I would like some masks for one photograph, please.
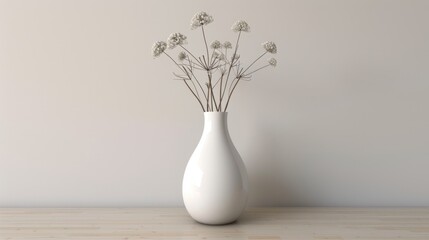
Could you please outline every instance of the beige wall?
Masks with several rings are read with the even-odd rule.
[[[181,180],[187,160],[198,142],[202,128],[202,112],[182,83],[171,80],[173,68],[166,58],[152,59],[150,49],[154,41],[166,38],[171,32],[180,31],[187,35],[191,48],[198,51],[202,45],[200,33],[189,29],[190,19],[196,11],[205,10],[214,15],[216,21],[207,28],[209,39],[233,40],[235,35],[228,29],[236,19],[246,19],[253,31],[243,37],[241,57],[248,62],[259,53],[260,41],[275,40],[279,49],[277,69],[256,74],[254,81],[241,84],[229,110],[230,133],[247,166],[252,187],[250,204],[270,206],[429,206],[429,109],[429,1],[178,1],[46,1],[1,1],[0,5],[0,206],[181,206]]]

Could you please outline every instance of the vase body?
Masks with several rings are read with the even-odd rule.
[[[238,152],[232,142],[228,131],[227,122],[227,112],[204,112],[204,128],[202,136],[186,167],[182,185],[183,198],[186,209],[193,219],[201,223],[214,225],[227,224],[235,221],[241,214],[246,206],[248,193],[248,181],[245,166]]]

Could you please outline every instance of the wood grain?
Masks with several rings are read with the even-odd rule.
[[[0,240],[57,239],[83,239],[87,240],[98,239],[108,240],[115,239],[220,239],[249,239],[253,240],[282,239],[375,239],[379,240],[386,239],[429,239],[429,208],[302,208],[264,208],[248,209],[242,217],[235,224],[220,226],[210,226],[199,224],[192,220],[183,208],[89,208],[85,209],[79,208],[60,209],[56,208],[19,208],[2,208],[0,212]]]

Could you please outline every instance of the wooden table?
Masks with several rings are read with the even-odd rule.
[[[44,208],[19,208],[0,208],[0,240],[31,239],[83,239],[87,240],[96,239],[110,240],[115,239],[251,239],[358,239],[420,239],[429,240],[429,208],[264,208],[248,209],[240,219],[235,224],[220,226],[208,226],[197,223],[191,219],[183,208],[70,208],[66,209]]]

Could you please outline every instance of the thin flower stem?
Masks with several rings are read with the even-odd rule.
[[[205,111],[204,107],[200,99],[194,92],[187,82],[186,81],[184,78],[183,81],[194,96],[197,100],[201,106],[203,110],[204,111]],[[189,76],[185,70],[181,68],[179,64],[168,54],[166,52],[162,52],[171,59],[182,71]],[[191,81],[193,80],[191,79],[190,79]]]
[[[200,56],[199,59],[203,66],[203,69],[206,70],[206,67],[202,58]],[[204,57],[204,56],[203,55],[203,57]]]
[[[211,95],[210,101],[211,105],[211,109],[213,112],[213,104],[218,112],[218,107],[216,101],[213,90],[212,81],[212,71],[211,73],[212,66],[214,63],[215,59],[212,61],[208,56],[207,61],[207,66],[208,68],[206,69],[209,82],[208,85],[209,91],[211,91],[210,97]],[[205,61],[205,58],[203,54],[203,58]],[[207,54],[208,52],[208,47],[207,49]],[[214,53],[215,50],[213,50],[213,53]],[[211,57],[213,58],[213,54],[212,55]],[[207,44],[206,42],[206,46],[207,48]],[[204,35],[204,30],[203,33]],[[205,35],[204,38],[205,40]]]
[[[226,89],[226,87],[228,84],[229,77],[234,63],[234,59],[236,55],[238,48],[238,44],[240,39],[241,33],[241,31],[240,31],[237,38],[234,52],[229,68],[227,76],[225,80],[225,85],[223,91],[222,96],[220,100],[222,103]],[[226,111],[226,109],[223,110]]]
[[[235,87],[234,82],[236,79],[237,81],[241,79],[243,76],[242,77],[241,73],[243,70],[244,69],[239,70],[238,68],[237,70],[236,77],[235,77],[231,83],[231,84],[228,91],[231,92],[231,90],[233,87],[234,85]]]
[[[183,77],[174,73],[173,74],[180,79],[177,80],[190,80],[194,88],[195,92],[198,97],[198,99],[201,99],[199,95],[199,92],[196,86],[189,75],[190,74],[186,74],[187,76],[185,77],[184,75]]]
[[[203,65],[190,51],[181,45],[178,45],[187,52],[199,63],[199,67],[202,67],[203,69]]]
[[[198,92],[199,92],[196,87],[196,85],[195,85],[193,80],[192,79],[191,74],[190,76],[189,72],[194,76],[195,80],[198,84],[200,86],[201,86],[198,81],[194,74],[193,73],[192,69],[188,67],[188,69],[184,67],[183,68],[183,69],[186,74],[188,79],[190,80],[194,87],[195,91],[196,92],[199,99],[202,99],[199,96]],[[205,97],[206,98],[207,98],[203,89],[201,88],[202,91]]]
[[[203,24],[201,27],[204,40],[206,48],[207,56],[207,60],[210,58],[209,53],[208,46],[205,34],[204,28]]]
[[[255,70],[249,73],[245,74],[245,76],[247,76],[258,71],[263,69],[271,65],[269,64],[266,65]]]
[[[196,64],[193,62],[188,63],[190,64],[178,64],[181,66],[186,66],[187,67],[191,66],[193,67],[192,68],[200,70],[205,70],[205,69],[194,66],[191,65]]]
[[[162,52],[167,56],[181,69],[183,68],[170,56],[170,55],[165,52]]]
[[[209,83],[211,92],[212,100],[212,110],[213,108],[213,103],[217,111],[219,111],[219,108],[218,108],[214,93],[212,83],[212,78],[210,74]]]
[[[218,110],[220,110],[221,112],[222,107],[221,103],[223,102],[221,101],[222,95],[222,82],[224,74],[225,73],[221,73],[220,81],[219,94],[219,105]],[[215,87],[217,83],[216,81],[215,85]]]
[[[215,83],[213,86],[213,88],[217,88],[216,87],[219,83],[221,79],[224,75],[223,73],[220,78],[219,76],[219,78]]]
[[[208,89],[210,92],[210,103],[211,109],[213,112],[213,94],[211,82],[211,75],[210,71],[207,71],[208,78],[208,82],[207,87],[208,85]]]
[[[209,84],[208,83],[206,84],[208,93],[207,106],[207,111],[210,111],[209,101],[210,97],[210,93]]]
[[[205,64],[205,70],[208,71],[209,69],[208,63],[208,59],[207,58],[207,62],[205,56],[203,55],[202,57]]]
[[[210,61],[209,60],[210,64],[210,68],[212,68],[215,60],[214,58],[214,54],[215,50],[214,48],[213,50]]]
[[[257,59],[252,62],[252,64],[251,64],[244,70],[243,74],[246,73],[247,70],[251,67],[261,58],[267,53],[269,52],[267,51],[266,51],[261,55],[260,55]]]
[[[190,79],[193,86],[195,90],[195,92],[199,99],[200,99],[200,97],[198,91],[194,82],[195,81],[193,81]]]
[[[200,65],[195,63],[191,60],[190,62],[189,60],[189,63],[178,64],[181,66],[188,66],[186,67],[190,66],[195,69],[202,70],[206,70],[202,68],[201,69]]]
[[[208,98],[202,86],[199,81],[196,77],[192,70],[192,68],[190,69],[189,70],[191,74],[195,79],[200,88],[203,93],[206,100],[208,99]],[[190,60],[188,56],[188,60],[190,63]]]
[[[194,93],[189,85],[186,81],[187,80],[183,80],[183,81],[186,85],[188,88],[197,99],[199,103],[202,108],[203,111],[205,111],[204,107],[202,103],[195,93]]]
[[[211,90],[211,110],[213,111],[213,93]],[[211,89],[211,87],[209,88]]]
[[[241,79],[238,79],[235,84],[233,88],[228,97],[228,98],[224,111],[226,112],[228,106],[231,98],[232,94],[234,91],[237,85],[240,80]]]
[[[225,49],[225,59],[224,57],[225,61],[226,64],[230,64],[231,63],[228,59],[228,49]]]
[[[189,65],[185,65],[188,70],[192,75],[195,79],[195,80],[198,84],[204,95],[205,97],[205,93],[200,84],[198,80],[194,74],[193,75],[194,68],[196,69],[200,69],[200,68],[193,66],[193,63],[189,57],[189,55],[187,55],[186,58],[188,61]]]

